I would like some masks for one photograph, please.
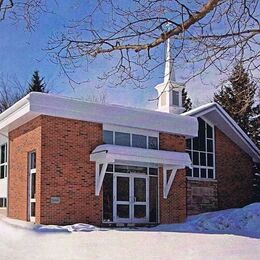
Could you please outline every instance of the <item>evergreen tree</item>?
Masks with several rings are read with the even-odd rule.
[[[192,109],[192,104],[191,100],[188,96],[187,92],[184,87],[182,90],[182,104],[185,109],[184,113],[185,112],[186,112]]]
[[[33,92],[43,92],[47,93],[48,91],[46,90],[46,86],[44,82],[44,78],[40,78],[39,71],[34,71],[32,78],[30,85],[29,83],[28,93]]]
[[[254,107],[255,100],[255,96],[257,88],[256,83],[250,80],[248,73],[247,73],[240,62],[234,68],[230,77],[228,84],[224,85],[219,92],[214,94],[214,101],[220,104],[227,112],[237,123],[250,138],[257,143],[257,139],[260,139],[257,136],[257,131],[259,131],[257,124],[257,121],[259,124],[259,119],[257,115],[257,109],[259,112],[259,107]]]
[[[229,84],[223,86],[219,92],[214,95],[214,101],[218,102],[229,114],[238,124],[249,137],[259,146],[260,142],[259,137],[260,132],[259,128],[260,122],[259,111],[260,113],[260,108],[259,104],[255,106],[255,98],[257,87],[255,83],[249,79],[249,75],[244,69],[242,64],[237,64],[234,69],[229,79]],[[254,176],[253,191],[254,189],[254,201],[260,201],[260,182],[259,165],[255,164],[253,168]]]

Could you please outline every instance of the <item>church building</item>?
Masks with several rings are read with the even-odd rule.
[[[30,93],[0,115],[0,138],[1,146],[0,207],[7,207],[7,217],[44,224],[60,224],[87,223],[97,225],[135,225],[184,222],[187,216],[204,212],[243,206],[251,202],[253,190],[253,179],[252,168],[253,162],[260,162],[260,154],[258,148],[224,110],[220,105],[211,102],[183,114],[182,99],[182,90],[185,86],[175,81],[169,41],[168,41],[164,82],[156,86],[159,98],[157,111],[105,104],[94,103],[43,93]]]

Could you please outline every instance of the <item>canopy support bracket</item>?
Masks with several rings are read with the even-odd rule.
[[[99,196],[100,192],[102,186],[106,171],[108,163],[104,163],[102,164],[96,163],[96,176],[95,191],[95,195],[98,196]],[[102,165],[101,170],[100,172],[100,165]]]
[[[167,199],[169,192],[173,182],[176,175],[177,169],[179,168],[173,167],[169,168],[167,167],[163,167],[163,198],[166,199]],[[167,174],[168,171],[171,171],[169,178],[166,177],[168,177]]]

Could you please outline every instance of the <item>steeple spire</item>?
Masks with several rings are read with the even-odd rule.
[[[163,112],[179,114],[183,112],[185,110],[182,106],[182,89],[185,87],[184,84],[176,82],[174,69],[173,65],[173,61],[171,49],[170,39],[167,39],[166,53],[165,68],[164,75],[164,79],[163,83],[159,84],[155,87],[158,93],[159,100],[158,105],[158,109],[156,110]]]
[[[175,78],[174,63],[172,56],[171,47],[170,38],[167,39],[166,57],[165,68],[164,79],[164,83],[173,82],[175,82]]]

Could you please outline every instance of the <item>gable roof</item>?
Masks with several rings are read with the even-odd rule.
[[[189,137],[197,137],[198,127],[197,119],[193,117],[166,113],[144,109],[140,109],[116,105],[93,103],[71,98],[63,97],[51,94],[31,92],[8,109],[0,114],[0,133],[5,134],[14,129],[40,115],[44,115],[53,116],[98,123],[106,124],[110,124],[135,128],[151,130],[159,132],[173,133]]]
[[[181,115],[189,116],[202,117],[206,119],[215,125],[219,129],[224,133],[244,151],[250,156],[252,157],[255,162],[260,162],[260,152],[256,145],[253,142],[238,125],[220,105],[214,102],[212,102],[201,106],[184,113]]]

